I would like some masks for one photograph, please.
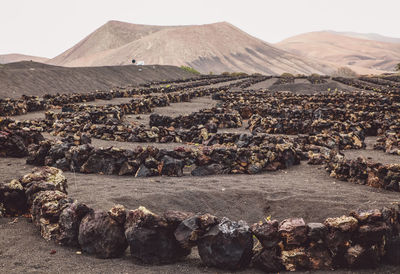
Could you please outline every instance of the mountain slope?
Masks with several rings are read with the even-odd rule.
[[[342,35],[355,38],[364,39],[382,42],[393,43],[400,43],[400,38],[397,38],[385,36],[375,33],[367,33],[347,32],[343,32],[327,31],[334,34]]]
[[[44,57],[40,57],[27,55],[19,54],[3,54],[5,55],[0,55],[0,64],[4,64],[16,62],[25,61],[44,62],[48,61],[49,59]]]
[[[132,58],[143,61],[147,64],[178,65],[189,65],[203,73],[220,73],[226,71],[242,71],[250,73],[259,72],[269,74],[279,74],[284,72],[299,73],[329,73],[335,69],[316,61],[304,59],[277,48],[261,40],[251,36],[230,24],[225,22],[205,25],[163,27],[149,26],[146,30],[142,24],[139,29],[137,25],[119,22],[122,30],[118,33],[113,33],[112,39],[119,42],[111,45],[108,40],[109,34],[104,33],[108,23],[90,35],[68,51],[53,59],[49,63],[66,66],[89,66],[120,65],[129,64]],[[93,49],[94,45],[98,45],[103,43],[109,46]],[[130,33],[125,40],[120,37],[121,33]],[[102,33],[101,37],[98,33]]]
[[[64,65],[71,61],[88,55],[92,55],[107,50],[114,49],[140,38],[168,27],[145,25],[131,24],[118,21],[110,21],[105,24],[86,37],[73,47],[52,59],[47,63],[54,65]],[[85,64],[81,65],[85,67]]]
[[[349,66],[356,70],[369,69],[382,71],[392,71],[397,63],[400,61],[400,44],[383,42],[356,38],[329,32],[313,32],[296,36],[286,39],[279,43],[275,44],[279,48],[286,50],[306,58],[316,58],[342,66]]]

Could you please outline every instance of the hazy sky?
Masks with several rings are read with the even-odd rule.
[[[400,38],[400,0],[248,0],[216,0],[212,1],[206,0],[143,0],[139,1],[135,0],[0,0],[0,54],[11,53],[20,53],[48,57],[53,57],[72,46],[100,26],[110,20],[116,20],[140,24],[171,25],[203,24],[224,21],[230,22],[250,34],[266,41],[273,43],[294,35],[306,32],[322,30],[349,31],[368,33],[377,33],[388,36]]]

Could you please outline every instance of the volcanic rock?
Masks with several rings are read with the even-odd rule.
[[[124,233],[124,224],[119,223],[112,218],[107,212],[97,211],[90,212],[82,219],[79,228],[78,242],[84,252],[95,255],[100,258],[112,258],[119,257],[123,255],[128,245]]]
[[[204,264],[208,266],[212,266],[220,268],[234,270],[241,269],[249,265],[252,257],[253,240],[252,235],[245,221],[233,222],[226,218],[223,218],[220,223],[212,226],[208,232],[199,239],[198,246],[199,254]]]

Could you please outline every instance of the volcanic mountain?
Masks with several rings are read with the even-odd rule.
[[[347,66],[360,73],[393,71],[396,64],[400,62],[400,43],[394,43],[377,41],[377,39],[382,40],[382,37],[373,39],[371,35],[364,36],[360,34],[358,37],[363,37],[368,39],[355,38],[353,33],[351,38],[348,33],[341,34],[327,31],[321,32],[312,32],[299,35],[286,39],[274,45],[278,47],[305,58],[318,58],[319,61],[329,62],[338,66]]]
[[[43,63],[49,60],[48,58],[42,57],[33,56],[20,54],[2,54],[4,55],[0,55],[0,64],[4,64],[23,61],[28,61],[41,62]]]
[[[226,71],[241,71],[249,73],[280,74],[284,72],[299,73],[315,73],[326,74],[332,72],[334,68],[316,61],[302,58],[273,46],[244,32],[232,25],[225,22],[203,25],[179,26],[159,26],[139,25],[115,21],[110,21],[89,35],[73,47],[48,62],[49,64],[65,66],[97,66],[130,64],[132,59],[142,61],[146,64],[175,65],[179,66],[184,65],[190,66],[203,73],[220,73]]]

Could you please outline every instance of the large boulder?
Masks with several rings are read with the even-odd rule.
[[[212,226],[208,232],[199,239],[198,244],[199,255],[205,265],[226,269],[235,270],[244,268],[248,266],[251,260],[253,253],[252,251],[253,247],[253,238],[248,225],[243,221],[235,222],[231,221],[227,218],[223,218],[219,224]]]
[[[124,233],[124,223],[120,223],[120,220],[125,219],[119,215],[116,219],[110,212],[99,211],[91,211],[83,218],[80,224],[79,229],[78,242],[84,252],[95,255],[100,258],[112,258],[119,257],[123,255],[128,245]]]
[[[191,251],[191,247],[184,247],[175,239],[174,232],[177,226],[177,218],[171,218],[170,213],[168,218],[155,214],[143,207],[139,207],[139,208],[128,213],[125,225],[125,235],[130,247],[130,251],[132,256],[147,264],[162,264],[175,262],[189,255]]]
[[[67,246],[72,246],[76,247],[79,246],[78,238],[79,232],[79,228],[82,218],[89,213],[94,211],[84,204],[75,201],[70,204],[65,208],[64,208],[59,217],[59,234],[56,240],[61,244]]]

